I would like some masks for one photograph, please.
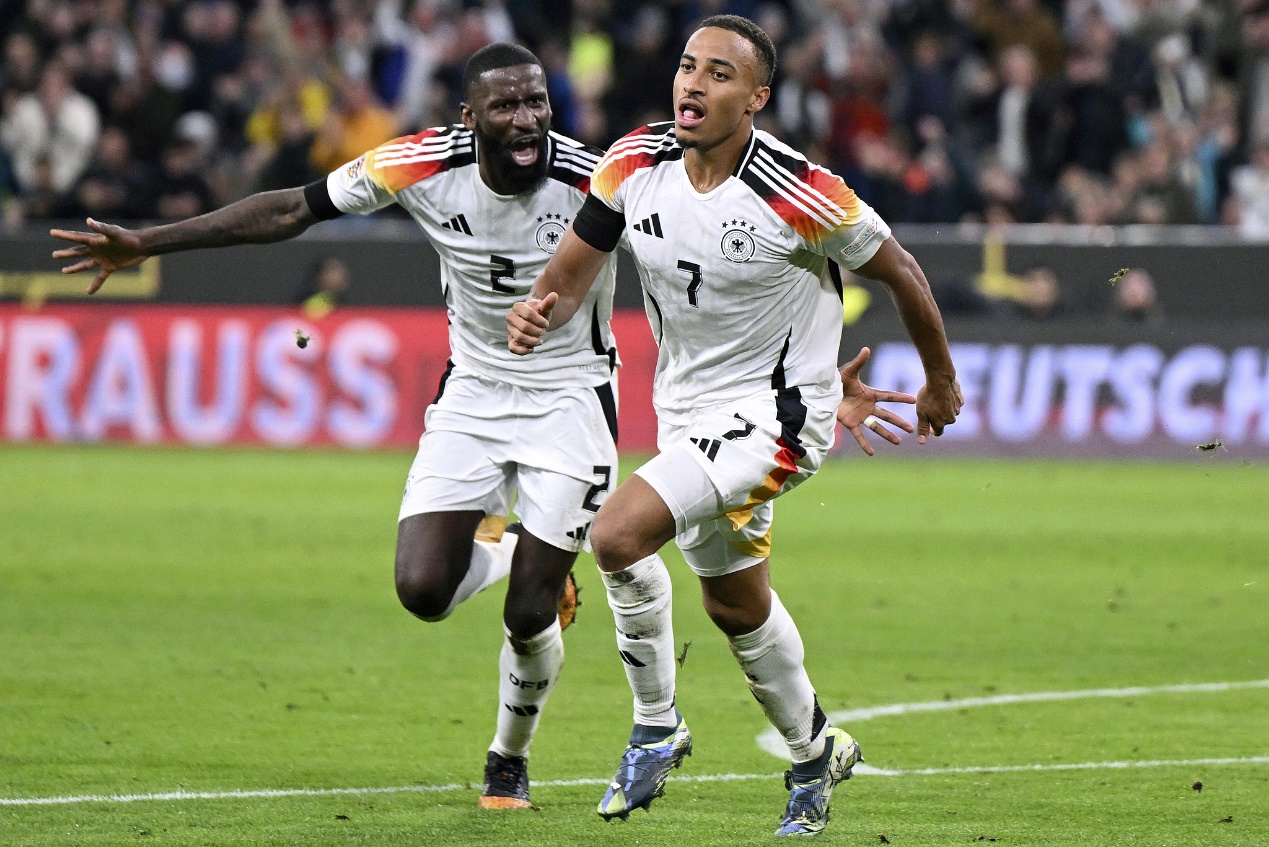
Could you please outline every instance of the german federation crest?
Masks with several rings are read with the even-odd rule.
[[[557,214],[548,214],[538,218],[540,224],[536,232],[536,241],[541,250],[550,254],[554,254],[562,240],[569,219]]]
[[[735,263],[746,263],[755,255],[756,245],[751,233],[757,231],[755,227],[742,220],[734,219],[722,225],[727,229],[720,243],[722,255],[728,260]]]

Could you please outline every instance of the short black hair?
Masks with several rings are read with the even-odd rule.
[[[537,56],[528,49],[516,44],[504,42],[498,42],[482,48],[473,54],[466,64],[462,80],[462,90],[464,99],[470,99],[472,90],[484,73],[500,68],[526,65],[543,66]]]
[[[771,84],[776,66],[776,49],[769,35],[753,21],[742,16],[725,14],[708,17],[698,25],[697,30],[709,27],[724,29],[739,34],[752,44],[761,68],[765,73],[761,84],[767,87]]]

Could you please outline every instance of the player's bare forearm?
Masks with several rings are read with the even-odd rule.
[[[890,237],[872,258],[859,269],[861,273],[884,284],[892,298],[908,333],[920,355],[926,375],[926,385],[917,393],[917,443],[924,444],[931,432],[936,436],[942,435],[945,427],[955,421],[964,401],[956,376],[941,317],[926,279],[917,262]]]
[[[182,221],[138,231],[140,245],[146,256],[188,250],[246,244],[272,243],[296,237],[317,221],[305,200],[303,187],[255,194],[215,211]]]
[[[540,299],[553,292],[559,297],[550,314],[550,330],[556,329],[568,322],[577,312],[588,293],[594,281],[610,254],[592,247],[574,233],[571,227],[565,233],[559,247],[535,282],[530,293],[530,299]]]
[[[920,355],[928,382],[942,381],[948,382],[956,377],[941,316],[925,276],[916,260],[891,237],[869,261],[859,268],[858,272],[885,285],[894,303],[907,332]]]
[[[88,232],[51,229],[51,235],[73,245],[62,247],[52,253],[53,258],[73,261],[62,268],[63,275],[95,270],[96,276],[86,289],[88,294],[95,294],[113,272],[136,266],[152,255],[186,250],[252,243],[268,243],[296,237],[318,220],[307,204],[302,187],[257,194],[213,212],[176,223],[135,230],[87,219]]]

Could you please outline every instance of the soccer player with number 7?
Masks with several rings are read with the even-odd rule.
[[[646,309],[660,348],[654,390],[660,453],[616,489],[597,515],[590,536],[615,617],[619,651],[634,695],[634,727],[612,783],[598,806],[602,817],[624,817],[661,795],[668,774],[692,749],[691,733],[676,707],[670,577],[657,551],[673,537],[701,583],[705,610],[726,636],[756,699],[788,744],[793,767],[785,778],[790,795],[777,835],[814,834],[824,829],[834,788],[861,758],[859,744],[843,730],[829,726],[803,665],[802,638],[768,581],[773,499],[813,475],[830,447],[839,421],[871,455],[863,427],[896,444],[900,439],[885,423],[909,432],[914,428],[878,402],[916,403],[918,443],[954,422],[963,402],[937,306],[918,263],[890,236],[890,228],[837,177],[753,126],[753,116],[767,103],[776,54],[768,35],[746,18],[724,15],[704,20],[686,44],[674,85],[675,121],[638,128],[611,146],[592,174],[591,193],[529,295],[507,315],[509,348],[520,355],[534,353],[549,332],[566,326],[624,233],[643,282]],[[927,382],[916,396],[872,389],[858,380],[868,349],[838,371],[835,364],[842,334],[839,264],[886,285],[924,364]]]

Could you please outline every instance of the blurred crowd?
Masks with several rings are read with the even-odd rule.
[[[0,76],[0,200],[6,220],[44,218],[163,219],[199,214],[258,190],[303,185],[393,136],[457,120],[462,64],[490,41],[518,40],[538,52],[547,71],[557,130],[602,147],[640,123],[671,118],[671,86],[683,40],[701,18],[720,12],[744,14],[760,22],[780,50],[772,100],[757,123],[838,174],[893,222],[1065,222],[1085,224],[1227,224],[1269,239],[1269,0],[571,0],[0,0],[4,61]]]

